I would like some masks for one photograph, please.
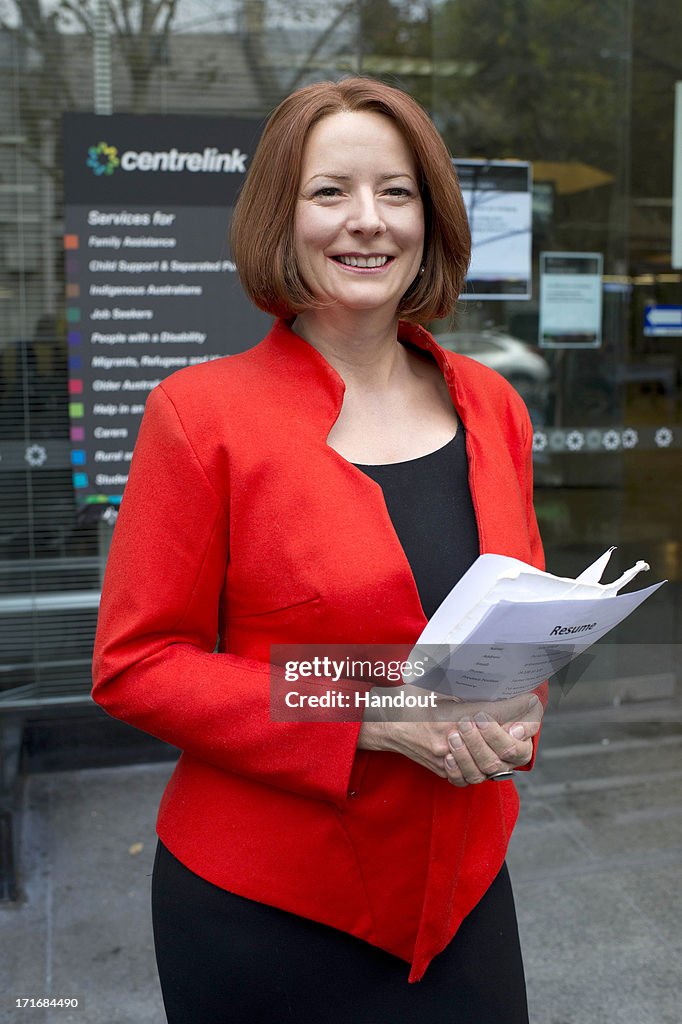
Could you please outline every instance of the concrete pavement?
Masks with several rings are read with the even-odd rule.
[[[682,710],[672,700],[547,716],[538,764],[532,773],[518,775],[523,809],[509,855],[525,958],[532,1024],[678,1024],[682,1017],[678,987],[682,947]],[[168,763],[30,775],[24,782],[20,843],[22,902],[0,906],[0,1021],[42,1024],[165,1024],[155,967],[149,909],[149,888],[155,843],[154,822],[158,800],[172,766]],[[16,1008],[15,1000],[45,997],[78,999],[78,1007]]]

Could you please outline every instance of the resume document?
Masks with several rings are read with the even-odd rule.
[[[649,565],[641,560],[614,582],[606,584],[600,582],[614,548],[610,549],[574,579],[557,577],[514,558],[492,554],[482,554],[451,591],[425,627],[407,662],[427,659],[433,669],[424,678],[404,680],[462,700],[494,700],[512,697],[532,689],[568,664],[627,617],[666,581],[622,595],[619,591]]]

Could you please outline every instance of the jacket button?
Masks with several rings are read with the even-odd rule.
[[[357,791],[350,791],[348,795],[350,797],[356,797],[357,795]]]

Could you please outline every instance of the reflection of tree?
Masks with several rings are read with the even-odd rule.
[[[322,31],[317,34],[304,56],[299,67],[295,71],[284,90],[283,96],[295,90],[302,82],[312,61],[315,59],[343,22],[354,15],[357,7],[357,0],[349,0],[339,8]]]
[[[103,0],[109,19],[110,26],[128,70],[132,87],[131,110],[134,114],[145,112],[147,95],[151,78],[156,67],[165,61],[169,36],[178,0],[137,0],[133,3],[128,0]],[[61,0],[58,10],[71,17],[87,33],[95,37],[99,12],[96,0]]]
[[[614,0],[487,0],[484,17],[481,0],[444,0],[434,18],[434,42],[438,53],[470,60],[469,73],[444,84],[438,95],[439,113],[448,132],[458,140],[458,149],[465,148],[479,156],[563,160],[577,159],[616,173],[620,147],[616,143],[626,116],[627,4]]]
[[[74,110],[79,106],[73,93],[73,72],[69,79],[70,61],[65,49],[65,33],[81,32],[94,41],[104,33],[112,36],[128,72],[131,85],[131,111],[137,113],[145,112],[149,87],[154,71],[167,60],[167,45],[179,0],[60,0],[49,6],[40,0],[0,0],[0,27],[14,39],[23,66],[19,89],[22,121],[27,130],[53,119],[65,110]]]
[[[632,195],[669,199],[672,191],[672,150],[671,135],[674,116],[674,83],[682,79],[682,55],[679,6],[674,3],[635,3],[633,24],[632,131],[633,144],[632,161]],[[669,208],[664,210],[663,216],[669,223]]]
[[[22,137],[27,141],[21,148],[22,155],[46,173],[56,177],[60,175],[49,155],[44,152],[44,127],[64,110],[75,108],[76,104],[68,74],[68,63],[64,51],[58,10],[45,11],[38,0],[0,0],[0,29],[13,40],[15,51],[14,59],[21,72],[15,87],[18,91],[18,107]]]
[[[294,5],[287,0],[242,0],[248,54],[258,78],[258,68],[274,70],[266,84],[275,90],[273,103],[306,82],[358,72],[370,74],[406,88],[428,106],[431,75],[422,68],[417,76],[405,70],[412,58],[419,58],[421,63],[431,59],[431,2],[427,0],[331,0],[321,7],[318,0],[302,0]],[[290,74],[278,74],[278,64],[281,54],[277,33],[298,45],[292,53]]]

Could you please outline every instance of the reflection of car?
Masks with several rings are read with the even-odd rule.
[[[501,373],[516,387],[526,385],[543,383],[549,380],[550,369],[545,359],[527,343],[495,329],[485,329],[480,331],[459,331],[437,336],[436,340],[445,348],[471,357]]]
[[[446,349],[468,356],[498,371],[516,388],[528,405],[534,420],[541,421],[547,401],[551,371],[545,359],[527,343],[498,329],[490,328],[477,331],[457,331],[435,336],[436,340]]]

